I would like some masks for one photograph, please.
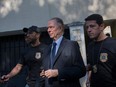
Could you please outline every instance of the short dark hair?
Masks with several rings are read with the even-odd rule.
[[[99,14],[93,14],[91,15],[86,18],[85,17],[85,21],[95,20],[98,25],[101,25],[103,22],[103,17]]]

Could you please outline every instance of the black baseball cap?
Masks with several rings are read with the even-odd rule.
[[[32,26],[28,28],[23,28],[23,32],[27,33],[28,32],[32,32],[41,33],[42,31],[36,26]]]

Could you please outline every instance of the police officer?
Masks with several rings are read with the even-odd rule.
[[[23,31],[24,31],[26,35],[25,37],[25,41],[29,44],[31,45],[23,52],[22,56],[19,61],[17,65],[11,70],[11,72],[6,75],[3,75],[2,77],[2,81],[7,81],[12,77],[16,75],[20,72],[23,67],[23,66],[27,65],[29,69],[29,71],[27,79],[27,83],[29,86],[30,87],[35,87],[35,86],[38,79],[42,81],[38,81],[39,82],[41,83],[38,83],[38,87],[41,87],[42,82],[43,84],[43,79],[40,79],[39,75],[40,69],[41,71],[40,67],[41,68],[42,56],[44,52],[44,51],[47,46],[39,41],[40,37],[41,31],[37,26],[32,26],[28,28],[24,28]]]
[[[103,33],[104,27],[103,19],[101,15],[97,14],[93,14],[89,16],[85,19],[85,28],[90,39],[94,39],[93,40],[88,46],[87,51],[87,61],[88,65],[87,68],[88,72],[87,87],[89,86],[89,81],[90,83],[90,87],[116,87],[116,68],[115,70],[116,64],[116,39],[114,39],[110,37],[109,37]]]

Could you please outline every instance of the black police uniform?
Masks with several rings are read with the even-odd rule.
[[[88,45],[87,54],[87,63],[91,65],[92,74],[91,79],[91,87],[116,87],[116,39],[114,39],[109,37],[105,39],[105,40],[97,42],[92,42]]]
[[[37,80],[41,78],[41,81],[40,82],[44,81],[43,80],[39,75],[40,71],[41,73],[41,69],[42,59],[43,53],[45,50],[47,46],[48,45],[43,44],[39,44],[39,45],[35,47],[31,47],[31,46],[26,49],[21,58],[19,61],[19,64],[26,65],[28,66],[29,70],[28,76],[27,79],[27,83],[29,86],[30,87],[36,87],[34,86],[38,84],[38,87],[41,87],[42,83],[38,83],[39,81],[37,83]]]

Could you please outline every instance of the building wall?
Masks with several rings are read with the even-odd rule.
[[[9,31],[19,30],[25,27],[29,27],[32,25],[36,25],[42,27],[47,25],[47,22],[50,18],[55,17],[59,17],[63,19],[65,23],[65,24],[77,21],[79,21],[83,22],[85,17],[92,13],[101,13],[99,14],[103,15],[104,19],[115,19],[116,17],[114,13],[115,11],[116,13],[115,5],[116,7],[116,0],[0,0],[0,32],[4,32]]]

